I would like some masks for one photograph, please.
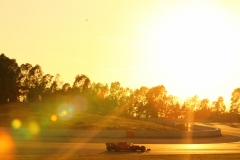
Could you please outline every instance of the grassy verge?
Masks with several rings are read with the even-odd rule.
[[[74,106],[70,104],[52,103],[10,103],[8,104],[0,105],[0,126],[5,127],[13,127],[14,120],[18,119],[21,123],[21,127],[28,127],[28,124],[32,122],[36,123],[43,129],[54,129],[58,128],[65,129],[93,129],[124,130],[128,129],[133,130],[176,130],[176,128],[169,127],[158,124],[153,123],[139,120],[138,119],[122,117],[120,113],[104,114],[98,113],[94,113],[84,110],[83,110],[81,106]],[[53,119],[53,115],[55,118]]]

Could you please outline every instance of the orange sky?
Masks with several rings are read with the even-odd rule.
[[[236,0],[153,0],[118,0],[114,1],[104,0],[73,0],[69,1],[59,0],[26,0],[22,1],[14,0],[10,1],[0,0],[0,52],[11,58],[15,58],[19,65],[23,63],[40,64],[45,74],[49,73],[53,75],[60,74],[64,82],[72,84],[77,74],[85,74],[94,82],[108,83],[118,81],[125,87],[136,88],[143,86],[151,87],[162,84],[167,88],[168,92],[182,99],[198,94],[200,98],[208,98],[215,101],[220,95],[224,97],[226,102],[230,100],[231,93],[235,88],[240,87],[240,66],[238,62],[240,58],[240,1]]]

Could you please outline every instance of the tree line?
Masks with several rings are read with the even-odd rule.
[[[1,53],[0,58],[0,103],[15,102],[34,102],[38,101],[47,102],[62,102],[73,103],[74,97],[79,96],[85,99],[87,103],[87,109],[90,111],[103,114],[115,112],[123,116],[145,118],[155,118],[159,117],[171,119],[184,119],[225,120],[240,120],[240,87],[233,90],[231,98],[230,110],[226,112],[226,106],[223,97],[219,96],[218,99],[212,102],[208,99],[199,99],[197,95],[185,99],[183,103],[181,104],[176,96],[169,94],[163,84],[150,88],[143,86],[137,89],[125,88],[118,82],[112,82],[110,85],[101,83],[92,82],[88,76],[83,74],[76,75],[73,85],[67,83],[63,83],[60,79],[60,75],[53,76],[49,74],[44,74],[39,64],[34,66],[29,63],[18,65],[15,59],[11,59]]]

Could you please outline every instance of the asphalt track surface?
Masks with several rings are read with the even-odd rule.
[[[31,142],[22,142],[15,145],[16,149],[14,154],[19,155],[35,155],[58,154],[85,154],[89,155],[96,154],[122,154],[120,153],[129,154],[146,154],[150,155],[163,154],[215,154],[236,153],[240,153],[240,142],[232,143],[209,144],[141,144],[152,150],[147,152],[143,153],[139,151],[134,152],[122,151],[118,152],[112,151],[110,152],[106,151],[105,145],[101,143],[65,143]]]
[[[107,154],[143,154],[152,155],[175,154],[215,154],[240,153],[240,128],[235,128],[226,124],[213,124],[217,127],[221,128],[223,136],[221,137],[210,138],[190,139],[126,139],[83,139],[75,137],[74,139],[66,139],[61,137],[57,137],[49,139],[43,139],[29,142],[19,141],[15,141],[14,148],[11,152],[1,153],[3,155],[7,155],[11,154],[18,155],[36,155],[59,154],[82,154],[86,155]],[[143,153],[139,151],[133,152],[120,151],[120,152],[111,151],[111,152],[106,151],[106,147],[104,143],[111,141],[115,142],[119,140],[120,141],[125,140],[129,142],[130,141],[137,144],[145,146],[152,150]]]

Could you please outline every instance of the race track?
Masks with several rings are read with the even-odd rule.
[[[71,141],[67,141],[63,138],[54,138],[42,141],[33,141],[29,142],[25,141],[15,141],[13,145],[11,150],[7,150],[4,152],[0,152],[0,154],[5,155],[12,155],[10,154],[19,155],[36,155],[59,154],[77,154],[86,155],[109,154],[146,154],[150,155],[175,154],[213,154],[236,153],[240,153],[240,129],[228,125],[218,124],[213,124],[222,129],[223,137],[194,139],[188,141],[189,142],[177,139],[160,140],[154,139],[147,140],[147,139],[142,140],[140,139],[132,139],[134,144],[135,143],[146,146],[146,148],[152,149],[151,151],[145,152],[128,152],[124,151],[118,152],[113,151],[111,152],[106,151],[106,148],[104,140],[99,141],[91,139],[87,139],[83,140],[76,137]],[[229,137],[232,141],[226,141]],[[110,141],[110,139],[106,139],[105,141]],[[178,142],[186,142],[180,144]],[[178,143],[179,144],[174,144],[174,142]],[[166,144],[168,142],[171,144]],[[153,140],[155,143],[153,144]]]
[[[115,152],[115,151],[108,152],[106,149],[105,144],[101,143],[59,143],[37,142],[19,142],[15,144],[15,151],[11,154],[22,155],[35,155],[58,154],[84,154],[88,155],[97,154],[156,154],[208,154],[212,154],[235,153],[240,153],[240,142],[230,143],[205,144],[141,144],[152,150],[147,152],[143,153],[139,151],[134,152],[126,151]]]

